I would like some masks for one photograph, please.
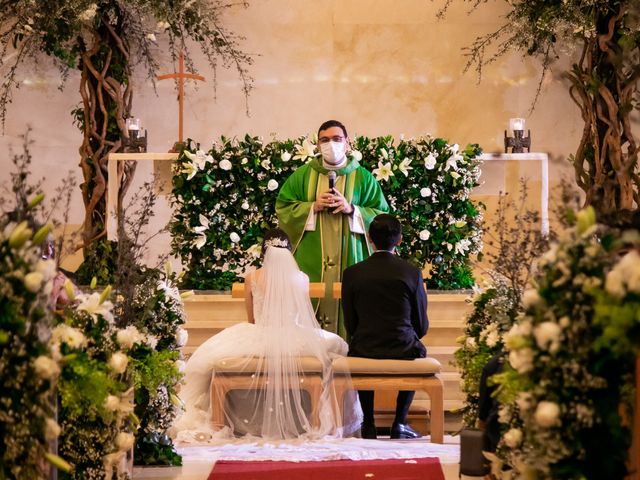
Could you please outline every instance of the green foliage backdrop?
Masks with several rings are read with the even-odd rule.
[[[173,253],[181,257],[186,270],[183,286],[187,288],[221,290],[228,289],[249,268],[259,263],[261,241],[264,230],[276,225],[275,202],[279,189],[292,172],[315,154],[315,145],[306,138],[265,141],[248,135],[241,139],[222,138],[206,152],[190,140],[176,163],[173,181],[173,205],[175,210],[171,228]],[[462,150],[440,138],[426,137],[396,141],[390,136],[371,138],[355,137],[353,155],[376,176],[393,211],[404,224],[404,238],[399,253],[420,267],[429,262],[432,266],[429,288],[454,289],[471,287],[474,282],[469,264],[470,256],[481,251],[481,210],[469,197],[471,189],[477,185],[480,172],[478,155],[482,152],[478,145],[470,145]]]

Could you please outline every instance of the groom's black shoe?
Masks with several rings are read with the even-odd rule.
[[[366,439],[377,439],[377,436],[375,424],[369,423],[363,423],[361,426],[361,438]]]
[[[390,437],[392,439],[410,439],[421,438],[420,434],[412,429],[408,424],[395,423],[392,425]]]

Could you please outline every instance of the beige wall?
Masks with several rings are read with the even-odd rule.
[[[510,117],[526,116],[538,83],[540,70],[536,61],[511,54],[486,69],[481,84],[473,72],[462,73],[465,62],[461,49],[479,35],[497,28],[503,9],[490,2],[473,15],[467,15],[468,4],[457,1],[443,22],[435,18],[443,1],[405,0],[250,0],[251,7],[228,14],[227,25],[246,37],[245,50],[259,55],[250,71],[256,84],[249,101],[251,116],[247,117],[238,79],[233,72],[220,71],[216,102],[213,97],[212,74],[201,57],[196,58],[202,74],[208,78],[208,84],[187,88],[185,133],[206,145],[221,134],[236,135],[248,133],[267,136],[273,132],[284,138],[313,132],[321,121],[330,118],[341,119],[352,132],[373,136],[387,134],[414,136],[430,132],[459,144],[478,143],[487,151],[501,151],[503,132]],[[70,110],[79,102],[77,74],[71,76],[63,92],[59,92],[56,69],[44,66],[22,71],[23,85],[15,94],[0,148],[19,147],[19,137],[29,123],[33,128],[34,175],[45,177],[45,188],[52,191],[67,170],[73,169],[79,177],[77,150],[82,137],[71,123]],[[533,151],[549,152],[552,185],[567,168],[565,157],[575,149],[581,129],[580,114],[567,95],[566,85],[554,74],[545,79],[543,95],[526,123],[533,136]],[[149,81],[139,74],[133,111],[149,130],[149,151],[167,151],[177,135],[175,91],[171,82],[159,82],[156,95]],[[82,206],[79,194],[71,216],[74,223],[81,222]],[[3,155],[0,182],[8,178],[9,155]],[[158,209],[157,225],[170,214],[165,201]],[[166,236],[154,243],[155,252],[169,248]],[[136,179],[141,182],[152,170],[142,164]]]

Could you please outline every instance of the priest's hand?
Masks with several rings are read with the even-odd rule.
[[[340,213],[344,213],[348,215],[353,214],[354,208],[338,190],[334,189],[331,194],[332,198],[332,203],[329,208],[332,208],[332,213],[336,214]]]
[[[334,202],[334,195],[331,191],[327,191],[329,192],[322,193],[316,200],[313,204],[313,209],[316,213],[324,210],[328,208],[331,208]]]

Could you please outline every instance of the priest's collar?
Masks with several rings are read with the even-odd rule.
[[[346,163],[346,165],[341,168],[334,170],[338,176],[345,175],[349,174],[355,170],[359,167],[359,162],[353,157],[349,157]],[[323,166],[322,161],[315,157],[307,163],[316,171],[321,174],[326,175],[328,174],[329,170]]]

